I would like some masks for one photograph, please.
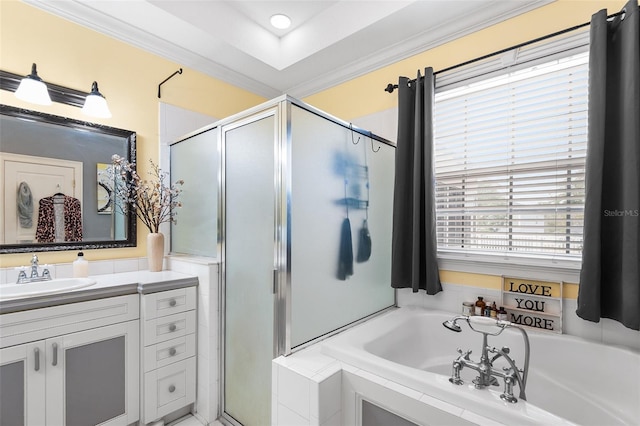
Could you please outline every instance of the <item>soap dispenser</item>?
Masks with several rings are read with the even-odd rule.
[[[88,261],[84,257],[83,252],[79,252],[77,258],[73,263],[73,274],[74,278],[83,278],[88,277]]]

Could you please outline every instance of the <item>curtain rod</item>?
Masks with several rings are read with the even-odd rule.
[[[584,27],[590,25],[590,22],[587,22],[565,29],[525,42],[491,53],[482,56],[474,59],[469,60],[459,64],[434,72],[434,75],[444,72],[450,71],[485,59],[505,53],[512,50],[516,49],[567,33]],[[389,83],[384,90],[389,93],[391,93],[399,86],[396,84]],[[626,13],[625,8],[619,12],[607,16],[607,20],[623,14]],[[412,82],[416,82],[416,78],[409,81]]]

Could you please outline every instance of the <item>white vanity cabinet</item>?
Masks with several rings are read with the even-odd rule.
[[[143,347],[141,370],[142,392],[142,403],[141,424],[147,424],[175,411],[186,407],[195,402],[196,392],[196,287],[187,287],[141,295],[141,324]]]
[[[137,422],[139,418],[139,312],[138,295],[136,294],[4,314],[0,322],[1,347],[0,352],[0,425],[89,425],[100,424],[105,426],[126,425]]]

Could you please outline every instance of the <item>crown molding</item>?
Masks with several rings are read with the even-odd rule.
[[[298,98],[304,98],[423,52],[490,26],[551,3],[557,0],[537,0],[524,2],[518,7],[509,9],[497,16],[494,15],[496,9],[504,8],[506,4],[514,4],[503,0],[496,0],[471,13],[458,16],[455,22],[447,21],[416,36],[340,67],[332,69],[325,74],[295,86],[278,88],[261,82],[242,73],[221,65],[214,60],[193,52],[188,51],[170,42],[103,13],[91,7],[91,3],[72,0],[61,2],[54,2],[43,0],[24,0],[26,3],[146,51],[230,84],[269,99],[286,93]],[[451,33],[452,26],[457,29]]]
[[[497,16],[492,15],[487,11],[491,7],[484,7],[472,16],[466,15],[461,18],[455,26],[461,29],[451,33],[451,22],[445,22],[438,26],[388,48],[380,50],[374,54],[365,57],[339,68],[334,69],[329,73],[303,84],[287,88],[284,92],[298,98],[303,98],[349,81],[416,55],[501,22],[554,2],[555,0],[536,0]],[[495,0],[494,4],[505,4],[500,0]],[[385,89],[381,83],[380,90]]]
[[[167,41],[122,21],[106,15],[90,7],[90,3],[74,1],[54,2],[43,0],[23,0],[28,4],[123,42],[181,65],[200,72],[268,99],[279,95],[283,93],[277,89],[221,65],[210,59],[181,48],[173,43]]]

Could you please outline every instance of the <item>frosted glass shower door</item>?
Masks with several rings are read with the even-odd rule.
[[[274,299],[273,288],[275,249],[275,207],[276,195],[275,178],[276,120],[274,114],[230,128],[223,128],[224,166],[225,170],[224,197],[225,206],[224,213],[223,257],[225,315],[224,338],[224,413],[245,426],[260,426],[271,424],[271,362],[274,357]]]

